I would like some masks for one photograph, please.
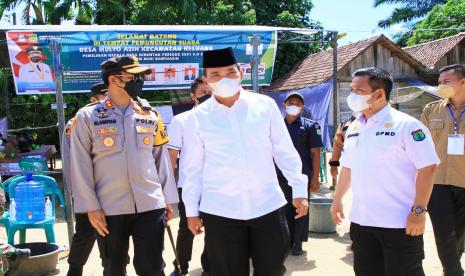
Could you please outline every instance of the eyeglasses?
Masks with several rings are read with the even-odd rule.
[[[145,74],[140,74],[134,75],[130,74],[132,75],[115,75],[113,76],[120,77],[127,77],[131,78],[132,81],[145,81],[146,79],[146,78]]]

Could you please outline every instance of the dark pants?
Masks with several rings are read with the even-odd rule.
[[[107,226],[110,234],[104,237],[97,234],[97,239],[104,268],[103,275],[108,276],[118,276],[125,275],[125,268],[127,264],[127,260],[129,245],[129,237],[132,236],[134,248],[134,256],[133,263],[137,274],[142,276],[163,275],[164,262],[162,256],[164,241],[164,208],[141,213],[124,215],[106,216]]]
[[[354,264],[355,275],[362,276],[425,276],[421,262],[424,258],[423,241],[423,236],[409,236],[405,234],[405,229],[394,229],[373,227],[361,226],[352,222],[350,229],[350,235],[353,242]]]
[[[91,224],[88,218],[88,214],[75,214],[75,233],[73,236],[68,259],[69,269],[67,275],[70,276],[81,276],[82,274],[83,267],[87,261],[90,254],[93,248],[96,238],[94,229]]]
[[[285,219],[281,209],[279,209],[265,215],[251,220],[237,220],[213,215],[205,213],[201,213],[201,217],[204,223],[210,266],[210,273],[214,276],[249,276],[249,257],[251,258],[254,269],[254,275],[259,276],[279,276],[284,275],[285,271],[284,262],[290,251],[289,244],[289,233]]]
[[[291,202],[293,202],[292,189],[287,183],[288,183],[286,179],[282,177],[278,178],[280,186],[285,196],[287,203],[283,208],[290,234],[290,244],[291,248],[294,242],[307,242],[309,235],[309,213],[305,216],[295,220],[296,213],[296,209]]]
[[[460,260],[464,250],[465,230],[465,189],[448,185],[441,185],[435,184],[428,207],[435,237],[438,254],[442,264],[443,270],[447,276],[464,275]]]
[[[176,244],[176,251],[179,262],[180,268],[182,272],[188,272],[189,262],[191,259],[194,236],[188,227],[186,215],[185,206],[182,200],[182,189],[178,189],[179,196],[180,202],[178,203],[179,217],[180,217],[179,226]],[[209,272],[209,265],[207,251],[205,244],[201,256],[201,262],[202,268],[204,272]]]

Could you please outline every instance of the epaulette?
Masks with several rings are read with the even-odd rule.
[[[440,104],[445,100],[443,99],[435,101],[429,103],[424,107],[427,108],[434,106],[438,104]]]

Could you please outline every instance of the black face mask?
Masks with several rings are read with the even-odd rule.
[[[207,94],[205,95],[197,98],[197,99],[199,103],[200,104],[204,102],[210,98],[211,96],[211,94]]]
[[[144,81],[140,80],[131,80],[133,81],[125,82],[124,90],[125,88],[125,90],[132,99],[137,100],[138,95],[139,95],[142,90],[144,83]]]
[[[42,59],[42,58],[38,56],[34,56],[29,59],[34,63],[37,63],[41,61]]]

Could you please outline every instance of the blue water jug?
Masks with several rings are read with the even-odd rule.
[[[28,173],[24,182],[18,183],[15,189],[16,213],[16,221],[34,222],[43,221],[45,218],[45,196],[43,184],[32,180],[32,174]]]

